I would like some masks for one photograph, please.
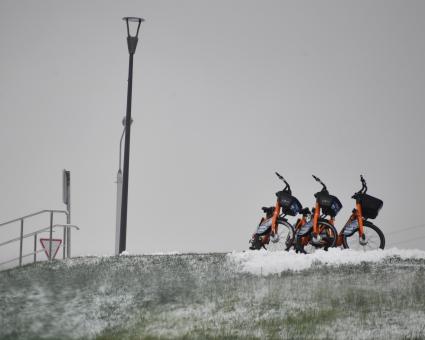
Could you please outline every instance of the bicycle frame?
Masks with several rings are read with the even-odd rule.
[[[318,233],[318,221],[320,217],[320,204],[317,202],[316,202],[314,214],[313,219],[313,233],[314,237],[317,237]]]
[[[320,229],[320,222],[321,220],[325,220],[320,216],[320,213],[315,216],[316,214],[316,209],[315,212],[312,217],[313,221],[313,231],[314,237],[316,237],[323,231],[321,230]],[[307,221],[307,216],[312,216],[310,215],[302,215],[297,221],[294,226],[294,233],[297,234],[297,232],[303,228],[308,222]],[[305,236],[301,236],[301,242],[303,246],[305,246],[310,242],[310,238],[309,235],[303,235]],[[326,219],[326,221],[330,222],[333,226],[333,219]],[[316,222],[314,221],[316,218]],[[317,209],[317,204],[316,207]]]
[[[314,214],[313,219],[313,234],[316,239],[319,234],[320,234],[319,225],[319,221],[320,217],[322,220],[324,219],[328,222],[333,226],[335,226],[335,219],[336,218],[332,217],[325,218],[325,216],[321,216],[320,214],[321,210],[320,204],[317,202],[316,202]]]
[[[307,222],[307,220],[306,215],[301,215],[303,216],[299,219],[297,221],[294,226],[294,234],[296,234]],[[302,238],[302,242],[304,246],[307,244],[308,244],[308,237],[304,236]]]
[[[277,199],[276,205],[273,207],[271,207],[268,209],[266,211],[264,206],[263,209],[264,213],[265,211],[265,215],[261,218],[259,226],[266,222],[271,220],[270,229],[270,231],[259,236],[259,238],[262,244],[262,248],[265,245],[269,244],[271,236],[273,235],[277,235],[279,222],[281,220],[287,222],[287,221],[283,214],[280,214],[280,211],[281,207]],[[271,210],[273,208],[272,212]],[[254,237],[255,233],[253,236]]]
[[[356,202],[356,208],[355,208],[342,229],[339,234],[338,237],[337,241],[336,246],[342,246],[343,244],[343,240],[344,230],[346,226],[350,223],[355,220],[357,220],[358,224],[358,230],[359,238],[365,239],[364,238],[364,219],[362,213],[362,209],[360,203]]]
[[[272,233],[276,235],[278,231],[278,225],[277,221],[280,215],[280,211],[281,207],[279,203],[279,202],[278,198],[276,201],[275,208],[272,219],[272,229],[271,227]]]
[[[359,237],[363,238],[364,236],[364,229],[363,220],[362,209],[360,203],[356,202],[356,210],[357,211],[353,212],[354,217],[357,217],[359,228]]]

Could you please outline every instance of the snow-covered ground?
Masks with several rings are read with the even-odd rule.
[[[274,252],[269,252],[263,249],[258,251],[234,252],[228,255],[229,259],[239,265],[240,270],[254,274],[261,275],[275,274],[290,270],[293,271],[299,271],[311,268],[314,265],[332,265],[336,266],[343,265],[357,265],[366,262],[374,263],[382,261],[385,259],[396,258],[404,260],[409,259],[425,259],[425,251],[408,249],[401,249],[393,248],[384,250],[362,251],[356,251],[348,249],[335,248],[331,248],[327,251],[319,250],[312,254],[297,254],[293,251],[288,252],[284,251]]]
[[[49,263],[45,262],[0,272],[0,339],[134,339],[151,338],[220,339],[224,338],[243,339],[394,339],[425,338],[425,252],[392,249],[378,252],[362,253],[335,249],[328,252],[318,252],[312,255],[289,253],[268,253],[263,251],[222,254],[174,254],[107,257],[87,257]]]

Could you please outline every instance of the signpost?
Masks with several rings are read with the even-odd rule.
[[[64,169],[63,172],[63,203],[66,205],[68,214],[67,215],[67,224],[71,224],[71,185],[70,187],[71,180],[71,176],[70,171],[68,171]],[[64,246],[66,246],[66,253],[67,251],[66,257],[70,258],[71,256],[71,229],[69,228],[64,228],[64,233],[63,237],[64,241]]]

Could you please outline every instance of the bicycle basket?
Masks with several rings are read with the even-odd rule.
[[[325,192],[320,192],[316,194],[317,201],[319,204],[322,210],[323,214],[328,215],[332,217],[335,217],[341,209],[342,205],[338,198],[329,194]]]
[[[369,195],[365,194],[362,194],[357,197],[357,201],[360,203],[363,217],[366,218],[372,219],[376,218],[379,212],[383,206],[383,201],[379,199]]]
[[[301,212],[302,208],[302,206],[298,199],[287,192],[283,191],[281,191],[275,194],[278,198],[279,203],[282,209],[282,213],[286,215],[295,216]]]

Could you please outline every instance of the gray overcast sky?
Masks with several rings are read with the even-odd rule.
[[[345,206],[337,218],[340,229],[355,203],[349,197],[360,188],[359,173],[366,175],[370,193],[384,199],[384,207],[376,221],[387,236],[388,247],[397,242],[425,236],[425,226],[406,233],[390,234],[400,229],[424,223],[422,210],[425,204],[424,156],[425,52],[425,1],[52,1],[17,1],[1,0],[0,5],[0,112],[1,116],[0,145],[2,164],[0,220],[5,221],[43,208],[61,208],[61,174],[63,167],[72,171],[73,222],[82,228],[73,235],[73,255],[112,254],[114,250],[116,189],[115,180],[118,163],[118,145],[126,103],[128,57],[123,16],[144,16],[135,58],[128,227],[128,250],[132,253],[164,251],[217,251],[246,249],[251,234],[260,218],[260,206],[274,204],[274,193],[282,187],[273,172],[278,169],[290,182],[294,193],[305,206],[312,206],[318,186],[311,177],[312,172],[322,178]],[[425,238],[398,245],[425,249]],[[19,228],[1,229],[1,241]]]

